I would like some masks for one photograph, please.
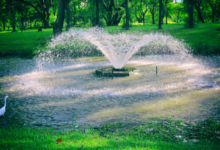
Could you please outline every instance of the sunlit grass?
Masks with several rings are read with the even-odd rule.
[[[175,124],[182,128],[181,124],[179,122],[175,122],[169,121],[170,123],[162,125],[155,123],[144,126],[139,126],[132,128],[128,129],[120,129],[124,124],[110,124],[103,127],[98,127],[96,131],[92,127],[88,127],[80,130],[73,130],[74,126],[65,130],[57,131],[51,128],[35,128],[21,127],[23,128],[15,127],[6,129],[2,128],[0,129],[1,147],[3,149],[45,149],[43,150],[52,149],[116,149],[128,149],[159,150],[164,149],[162,150],[179,149],[186,150],[203,149],[214,149],[218,146],[214,141],[210,143],[210,142],[203,140],[197,143],[192,142],[182,143],[183,139],[178,140],[174,138],[175,134],[179,134],[178,129],[172,124]],[[58,139],[62,139],[63,141],[57,144],[56,141]],[[111,132],[108,130],[116,128],[115,132]],[[149,128],[154,130],[152,132],[146,132]],[[208,128],[212,127],[211,125],[215,125],[214,121]],[[212,134],[211,137],[215,137],[215,133]],[[168,132],[163,129],[167,129],[170,131]],[[218,126],[212,126],[216,129]],[[186,132],[184,136],[188,136]]]

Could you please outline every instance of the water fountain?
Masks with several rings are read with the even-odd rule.
[[[13,124],[12,121],[23,124],[30,124],[33,126],[51,126],[62,128],[63,126],[73,124],[77,112],[77,125],[81,125],[90,124],[95,125],[103,123],[121,122],[131,124],[137,124],[143,122],[152,117],[168,117],[175,116],[175,119],[196,121],[206,119],[206,116],[216,116],[217,112],[216,108],[219,98],[219,84],[220,80],[219,73],[219,57],[209,57],[193,58],[188,52],[183,43],[175,39],[171,36],[157,33],[147,34],[141,32],[125,33],[109,33],[101,29],[94,28],[90,29],[73,29],[63,34],[49,42],[46,50],[42,52],[33,60],[28,60],[15,58],[11,59],[1,59],[0,64],[0,95],[3,99],[6,92],[10,98],[5,116],[5,120],[1,124],[7,126]],[[94,74],[95,70],[113,66],[117,69],[125,67],[137,68],[140,72],[135,75],[112,79],[106,78],[97,78]],[[158,75],[156,76],[155,71],[156,65],[158,69]],[[95,55],[95,57],[88,57],[88,55]],[[103,57],[102,52],[108,59]]]
[[[53,49],[58,45],[58,53],[60,53],[60,49],[66,46],[70,47],[78,43],[74,49],[87,49],[84,47],[91,47],[91,43],[96,49],[101,51],[105,56],[109,60],[113,67],[109,67],[105,68],[97,69],[95,73],[99,76],[110,76],[108,77],[117,76],[127,76],[137,68],[131,67],[126,67],[122,68],[132,56],[142,48],[142,51],[148,52],[153,49],[153,53],[165,54],[166,53],[180,54],[183,56],[187,55],[188,51],[182,43],[170,36],[157,33],[155,34],[144,34],[140,32],[135,33],[131,34],[122,33],[114,34],[110,34],[102,28],[95,27],[97,28],[86,29],[88,30],[78,29],[73,29],[59,37],[53,40],[49,47],[52,48],[52,52],[57,51]],[[65,56],[69,52],[64,52]],[[78,42],[82,42],[81,46]],[[61,54],[54,53],[59,56]],[[63,44],[60,44],[62,40]],[[88,40],[88,43],[84,42]],[[149,47],[153,45],[153,48]],[[49,51],[49,55],[52,53]],[[94,48],[87,48],[90,49],[94,49]]]

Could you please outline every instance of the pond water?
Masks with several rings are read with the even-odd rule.
[[[1,126],[6,127],[10,125],[17,124],[24,125],[28,124],[33,127],[40,126],[51,126],[59,128],[68,125],[75,124],[75,118],[77,126],[82,125],[96,125],[117,122],[132,124],[142,123],[149,119],[154,117],[165,118],[170,118],[172,117],[186,121],[201,121],[209,117],[213,117],[219,121],[220,95],[219,89],[220,81],[220,56],[211,57],[189,58],[183,58],[179,55],[150,55],[152,56],[140,57],[135,56],[124,66],[131,66],[136,68],[140,71],[128,77],[108,78],[94,76],[94,71],[99,68],[110,66],[110,62],[102,59],[96,58],[67,59],[63,60],[55,61],[53,63],[38,61],[38,59],[22,59],[18,58],[4,59],[0,59],[0,108],[4,105],[3,100],[5,95],[9,95],[5,116],[0,118]],[[156,65],[158,70],[156,75]]]

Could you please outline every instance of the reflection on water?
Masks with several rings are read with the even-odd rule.
[[[7,126],[15,123],[20,124],[31,124],[31,126],[55,126],[57,127],[73,123],[77,112],[77,125],[91,124],[96,125],[100,123],[109,123],[121,121],[121,122],[134,124],[146,121],[148,118],[157,117],[168,117],[175,116],[176,119],[196,121],[203,120],[210,116],[218,117],[219,105],[220,100],[219,91],[220,76],[219,57],[206,57],[194,59],[183,59],[177,55],[157,55],[131,59],[126,66],[135,66],[139,71],[139,73],[128,77],[120,78],[99,78],[94,75],[94,71],[98,68],[105,67],[111,64],[107,61],[87,61],[87,59],[58,61],[53,63],[48,63],[44,62],[44,66],[39,68],[39,64],[37,60],[13,59],[1,59],[0,64],[0,107],[2,107],[4,95],[8,94],[9,98],[7,102],[5,117],[0,119],[2,126]],[[156,76],[156,65],[158,69],[158,73]]]

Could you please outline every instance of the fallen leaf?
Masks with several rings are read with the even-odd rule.
[[[62,142],[64,140],[60,138],[61,139],[58,139],[56,140],[57,144]]]

